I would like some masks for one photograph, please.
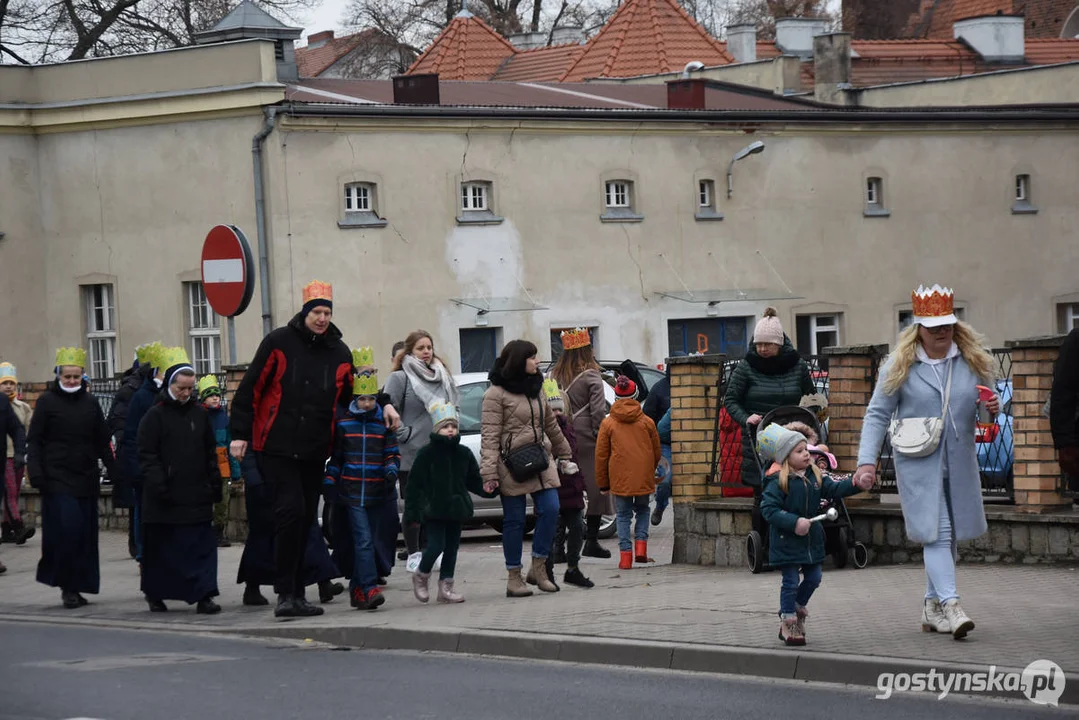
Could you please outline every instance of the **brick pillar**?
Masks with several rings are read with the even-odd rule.
[[[828,357],[829,399],[829,415],[827,444],[837,460],[840,472],[853,473],[856,469],[863,421],[876,379],[876,370],[888,351],[888,345],[864,345],[845,347],[832,347],[824,350],[824,354]],[[879,493],[876,489],[859,493],[849,499],[855,501],[879,501]]]
[[[1055,336],[1011,341],[1005,345],[1012,350],[1012,375],[1013,389],[1012,402],[1014,454],[1014,486],[1016,510],[1023,512],[1040,513],[1069,508],[1072,502],[1059,493],[1060,469],[1050,430],[1050,421],[1041,413],[1052,386],[1053,368],[1063,342],[1064,336]]]
[[[38,399],[47,389],[47,382],[36,382],[34,383],[22,383],[21,388],[20,399],[27,403],[31,408],[35,408]]]
[[[673,482],[672,495],[677,520],[680,505],[686,506],[698,500],[721,496],[721,489],[718,483],[718,464],[715,478],[710,477],[712,465],[713,435],[716,425],[716,402],[720,379],[726,356],[721,354],[666,359],[671,371],[671,439]]]
[[[226,375],[226,387],[224,388],[226,399],[230,399],[235,392],[243,378],[249,366],[248,364],[235,365],[225,366],[224,368]]]

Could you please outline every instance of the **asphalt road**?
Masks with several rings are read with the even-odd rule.
[[[0,720],[65,720],[71,718],[110,720],[232,720],[239,718],[356,718],[386,720],[460,717],[475,720],[587,717],[591,720],[734,720],[773,717],[795,720],[834,719],[845,716],[891,720],[939,717],[995,720],[1073,715],[1073,710],[1039,708],[1028,704],[959,698],[937,699],[908,696],[876,701],[870,689],[595,666],[398,652],[343,650],[322,645],[43,624],[0,623]]]

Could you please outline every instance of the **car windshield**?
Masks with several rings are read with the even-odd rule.
[[[465,384],[459,386],[459,431],[461,435],[472,434],[479,434],[481,430],[481,421],[483,397],[489,385],[488,381]]]

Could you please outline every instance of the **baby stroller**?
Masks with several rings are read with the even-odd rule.
[[[768,468],[756,450],[756,434],[775,422],[782,425],[797,421],[805,424],[819,434],[820,429],[816,414],[807,408],[795,406],[784,406],[767,413],[756,427],[751,426],[749,430],[758,472],[753,477],[743,478],[743,483],[754,488],[751,530],[746,539],[746,554],[748,567],[755,574],[766,568],[771,569],[768,559],[769,528],[761,513],[760,507],[764,485],[765,474]],[[837,568],[846,567],[852,549],[856,568],[864,568],[868,562],[868,551],[865,545],[856,540],[851,519],[842,498],[834,500],[823,500],[817,514],[823,514],[833,507],[838,513],[836,520],[820,520],[825,532],[825,552],[831,556]]]

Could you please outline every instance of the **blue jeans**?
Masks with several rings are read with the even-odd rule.
[[[657,485],[655,493],[656,501],[656,510],[663,511],[668,507],[672,491],[673,468],[667,471],[664,476]],[[672,459],[672,451],[670,445],[662,445],[661,450],[662,456],[670,463]]]
[[[923,546],[923,557],[927,579],[926,599],[938,599],[942,604],[958,597],[956,586],[956,569],[957,547],[953,537],[947,488],[948,481],[946,477],[943,482],[939,508],[938,531],[937,542]]]
[[[633,551],[633,541],[630,537],[630,527],[635,513],[636,517],[633,540],[647,541],[650,512],[649,511],[650,495],[632,496],[619,496],[615,495],[616,513],[616,525],[619,538],[619,551]]]
[[[822,564],[812,565],[781,565],[782,577],[782,583],[780,597],[780,612],[781,616],[795,617],[797,607],[805,607],[814,592],[820,585],[822,578]],[[802,574],[802,580],[799,585],[799,569]]]
[[[503,551],[507,570],[520,569],[525,529],[526,495],[512,496],[501,495],[501,500],[504,512],[502,538]],[[536,523],[532,543],[532,557],[538,559],[546,559],[550,553],[559,515],[559,502],[557,489],[544,489],[532,494],[536,518]]]
[[[377,574],[374,544],[374,539],[379,531],[382,509],[381,505],[365,508],[357,505],[349,504],[347,505],[354,550],[353,565],[349,586],[350,592],[359,587],[365,594],[377,586]]]

